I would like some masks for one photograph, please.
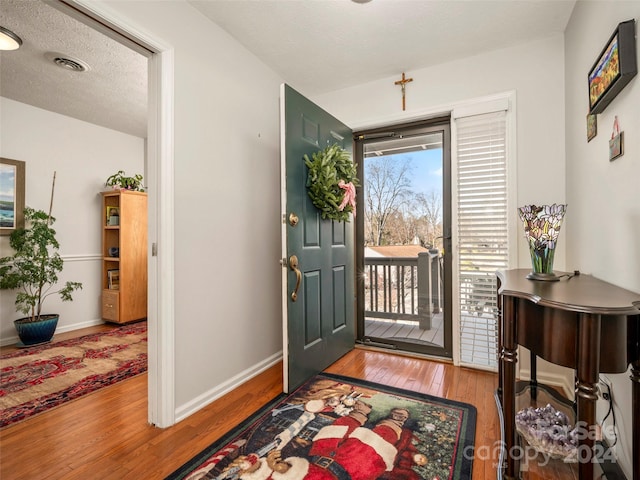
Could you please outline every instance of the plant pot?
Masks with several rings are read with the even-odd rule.
[[[13,321],[20,339],[24,346],[29,346],[49,342],[52,338],[56,330],[59,317],[59,314],[51,314],[47,315],[41,315],[39,321],[30,321],[30,317],[23,318]]]

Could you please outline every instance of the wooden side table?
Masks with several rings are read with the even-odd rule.
[[[618,287],[589,275],[570,275],[555,282],[527,280],[528,269],[517,269],[498,272],[498,304],[501,316],[499,323],[499,384],[498,393],[503,410],[506,457],[505,479],[519,479],[519,466],[513,453],[518,441],[515,423],[516,367],[518,359],[517,345],[525,346],[534,354],[550,362],[576,370],[576,389],[577,421],[592,433],[596,420],[595,410],[600,373],[625,373],[631,363],[633,424],[632,433],[633,480],[640,480],[640,295]],[[592,480],[594,471],[594,435],[588,435],[579,442],[579,478]]]

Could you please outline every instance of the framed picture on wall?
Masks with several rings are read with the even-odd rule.
[[[15,229],[24,227],[25,187],[25,162],[6,158],[0,157],[0,235],[10,235]]]
[[[637,73],[635,26],[635,20],[629,20],[619,24],[604,47],[588,74],[589,100],[589,113],[594,114],[601,113]]]
[[[587,140],[588,142],[592,140],[597,134],[597,115],[593,114],[588,114],[587,117]]]
[[[624,153],[624,132],[620,132],[609,141],[609,160],[611,161],[623,155]]]

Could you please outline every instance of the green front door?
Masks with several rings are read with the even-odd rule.
[[[289,392],[351,350],[355,341],[354,252],[354,222],[341,222],[323,220],[308,196],[306,187],[307,173],[304,157],[335,143],[351,153],[353,149],[352,133],[349,128],[287,85],[282,85],[281,92],[282,177],[283,245],[286,273],[283,280],[284,344],[284,391]]]

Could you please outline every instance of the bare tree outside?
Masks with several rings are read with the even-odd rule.
[[[384,156],[379,158],[368,158],[365,162],[365,203],[365,240],[367,244],[376,246],[388,244],[385,240],[389,233],[387,230],[389,221],[393,215],[399,213],[402,207],[412,196],[411,183],[412,166],[409,158],[394,159],[390,156]]]
[[[409,157],[398,158],[391,156],[376,158],[368,158],[365,162],[365,243],[370,246],[419,244],[427,248],[438,247],[438,237],[442,237],[442,200],[441,193],[434,189],[427,192],[415,192],[412,188],[412,179],[414,169]]]
[[[418,193],[415,197],[415,209],[421,221],[420,225],[421,229],[418,235],[422,245],[428,248],[439,248],[442,244],[442,196],[440,191],[432,190],[426,193]]]
[[[386,225],[385,245],[407,245],[417,243],[420,231],[420,219],[414,214],[414,202],[412,201],[413,195],[411,195],[408,201],[402,203],[397,210],[392,213],[389,218]]]

